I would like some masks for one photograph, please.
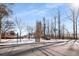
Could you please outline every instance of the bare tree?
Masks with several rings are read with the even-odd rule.
[[[68,32],[67,33],[67,38],[70,38],[70,33],[67,28],[66,29],[64,24],[64,31]]]
[[[51,31],[50,29],[51,34],[51,38],[55,37],[54,36],[54,23],[52,18],[51,21]]]
[[[76,41],[77,39],[77,22],[79,14],[79,9],[78,7],[78,11],[74,9],[70,9],[71,13],[71,15],[69,16],[67,15],[68,18],[70,18],[68,19],[72,21],[73,25],[73,37],[72,37],[74,40],[73,45],[72,43],[70,47],[72,47]]]
[[[52,39],[53,31],[53,23],[51,18],[51,30],[50,28],[51,37]]]
[[[5,38],[5,33],[7,32],[14,31],[15,27],[14,22],[11,20],[5,20],[3,21],[2,22],[2,26],[1,30],[4,35]]]
[[[72,11],[72,15],[73,25],[73,36],[75,40],[75,28],[76,30],[75,26],[76,22],[75,24],[75,15],[74,11]]]
[[[76,17],[76,21],[75,20],[76,24],[76,40],[77,38],[77,27],[78,23],[77,22],[78,22],[79,12],[79,7],[78,10]]]
[[[56,40],[56,33],[57,29],[56,28],[56,16],[54,16],[54,28],[55,38]]]
[[[45,17],[43,19],[43,30],[44,34],[43,35],[45,40],[45,34],[46,28]]]
[[[30,39],[31,34],[32,36],[33,34],[33,27],[31,26],[27,26],[27,28],[26,28]]]
[[[49,31],[50,33],[49,21],[48,19],[47,24],[47,36],[49,37],[50,36]]]
[[[61,35],[60,30],[60,23],[61,25],[60,20],[60,11],[58,9],[58,35],[60,40]]]
[[[25,26],[24,25],[24,24],[21,19],[16,17],[15,22],[15,24],[19,32],[20,40],[21,43],[21,37]]]
[[[9,7],[11,5],[9,4],[0,3],[0,41],[1,39],[1,33],[2,23],[2,19],[7,16],[11,15],[12,11]]]
[[[71,15],[69,17],[67,14],[67,17],[70,18],[68,19],[72,21],[73,25],[73,38],[76,39],[77,39],[77,25],[79,13],[79,9],[78,7],[78,11],[73,9],[70,9],[71,13]]]
[[[62,29],[61,33],[62,31],[62,39],[64,39],[65,33],[65,29],[64,31],[65,27],[63,23],[62,27],[61,31]]]
[[[79,12],[79,8],[77,13],[76,14],[76,10],[72,10],[72,14],[73,26],[73,35],[75,40],[74,41],[72,45],[70,46],[73,46],[77,39],[77,23]]]

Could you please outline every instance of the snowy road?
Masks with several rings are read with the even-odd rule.
[[[51,42],[53,43],[47,42],[49,43],[34,43],[28,44],[16,45],[12,45],[0,46],[0,55],[6,55],[4,56],[9,55],[29,55],[29,53],[35,55],[33,52],[33,51],[38,50],[41,48],[42,50],[43,47],[47,47],[53,45],[60,43],[64,43],[62,42]],[[39,54],[39,53],[38,52],[38,54]],[[42,52],[42,54],[43,54],[43,53]],[[41,55],[41,54],[40,53],[40,55]]]
[[[55,41],[55,40],[51,42],[45,42],[35,43],[21,44],[17,45],[17,44],[10,45],[6,45],[0,46],[0,55],[5,56],[79,56],[79,40],[74,43],[76,44],[73,45],[73,49],[69,47],[73,44],[74,41],[75,40],[69,40],[71,41],[67,40],[59,40]]]

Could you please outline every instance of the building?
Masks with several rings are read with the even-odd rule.
[[[14,31],[9,31],[11,32],[2,33],[1,36],[2,39],[15,39],[17,36]]]

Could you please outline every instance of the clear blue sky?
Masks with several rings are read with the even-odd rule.
[[[35,26],[36,21],[38,20],[42,20],[43,17],[46,17],[46,21],[47,20],[51,21],[51,18],[53,22],[53,16],[57,16],[57,9],[59,9],[61,13],[61,18],[62,24],[61,25],[64,23],[65,24],[67,29],[71,32],[72,32],[72,21],[67,18],[67,14],[69,17],[71,15],[70,6],[68,4],[64,3],[63,4],[61,3],[57,3],[59,4],[55,3],[54,4],[52,3],[53,4],[47,3],[17,3],[16,5],[15,3],[13,7],[12,7],[14,14],[14,16],[16,16],[22,19],[22,22],[26,23],[23,25],[28,25]]]

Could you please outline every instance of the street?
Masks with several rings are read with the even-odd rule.
[[[70,56],[68,55],[73,56],[74,55],[78,56],[79,54],[79,50],[77,49],[79,49],[77,45],[74,45],[75,49],[69,49],[70,44],[74,41],[72,39],[71,41],[67,42],[69,41],[65,42],[67,41],[52,42],[45,42],[35,43],[21,44],[16,45],[18,44],[8,45],[6,45],[0,46],[0,56]],[[67,44],[66,45],[66,43],[67,43]]]

